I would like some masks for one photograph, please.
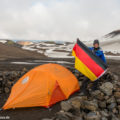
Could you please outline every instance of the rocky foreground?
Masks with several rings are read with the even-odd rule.
[[[91,82],[82,82],[86,80],[86,78],[78,72],[76,72],[73,70],[71,70],[75,75],[78,79],[81,87],[82,89],[83,84],[86,84],[86,88],[79,91],[78,92],[78,93],[69,99],[60,103],[61,109],[60,111],[55,114],[52,118],[45,118],[41,120],[119,120],[120,118],[120,84],[118,76],[115,75],[110,72],[110,71],[105,74],[99,81],[96,88],[94,85],[97,85]],[[4,72],[0,72],[0,94],[4,94],[9,95],[11,88],[14,84],[21,76],[27,72],[27,69],[24,68],[22,71],[16,71]]]
[[[49,119],[42,119],[45,120],[119,120],[120,118],[120,83],[118,77],[114,75],[110,72],[108,72],[99,80],[96,90],[92,89],[94,84],[90,82],[87,84],[87,88],[82,91],[81,91],[74,97],[68,100],[64,101],[61,102],[61,109],[53,118]],[[83,82],[86,78],[77,73],[75,73],[79,81],[81,87]]]
[[[0,72],[0,94],[4,94],[2,93],[9,94],[10,92],[12,87],[16,82],[19,78],[27,72],[27,69],[25,68],[21,71],[8,71]]]

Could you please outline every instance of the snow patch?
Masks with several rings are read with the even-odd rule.
[[[8,40],[0,40],[0,42],[5,44],[7,41]]]

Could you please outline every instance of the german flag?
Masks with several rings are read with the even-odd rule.
[[[92,52],[91,50],[78,39],[77,38],[77,42],[73,48],[72,53],[72,54],[75,58],[75,68],[87,77],[92,81],[94,81],[101,77],[106,71],[107,69],[107,65],[97,56],[93,53]]]

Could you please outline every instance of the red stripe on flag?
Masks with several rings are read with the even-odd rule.
[[[99,77],[104,70],[90,57],[84,50],[80,48],[81,47],[77,44],[76,43],[73,49],[74,50],[76,55],[88,68],[98,77]]]

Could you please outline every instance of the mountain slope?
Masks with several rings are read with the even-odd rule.
[[[40,58],[44,57],[45,56],[41,54],[36,52],[33,52],[21,49],[20,47],[8,45],[1,43],[0,44],[0,60],[7,59],[16,59],[14,58],[19,59],[25,59],[29,58],[27,59],[32,58],[30,59],[34,58],[32,59],[37,58],[35,59]]]
[[[104,36],[100,39],[101,45],[104,51],[106,52],[110,52],[114,54],[119,54],[120,52],[120,30],[116,30],[112,32],[111,32]]]
[[[104,36],[107,37],[111,37],[112,38],[117,36],[120,35],[120,30],[116,30],[111,32]]]

